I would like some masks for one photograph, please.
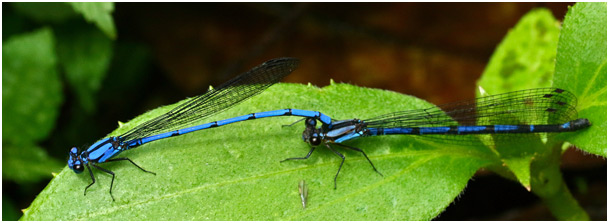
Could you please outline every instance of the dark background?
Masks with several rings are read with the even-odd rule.
[[[217,86],[237,74],[271,58],[289,56],[301,59],[301,66],[283,82],[309,83],[322,87],[329,84],[330,79],[365,87],[385,89],[416,96],[437,104],[463,99],[473,98],[476,84],[496,46],[524,14],[536,7],[547,7],[560,22],[571,3],[129,3],[116,3],[113,17],[119,35],[114,44],[114,56],[107,75],[97,96],[96,112],[85,114],[80,113],[72,90],[64,86],[66,96],[55,129],[50,138],[41,144],[52,156],[64,161],[71,146],[91,143],[115,129],[117,120],[126,121],[150,109],[202,93],[210,85]],[[507,180],[489,172],[479,171],[469,183],[465,191],[435,220],[555,220],[538,198],[524,189],[519,183]],[[605,160],[570,148],[563,157],[563,173],[571,191],[593,220],[606,220],[607,174]],[[49,181],[26,186],[3,181],[3,199],[9,199],[19,208],[26,208]],[[130,77],[116,70],[125,68],[124,58],[133,56],[137,52],[139,64]],[[10,5],[3,4],[3,14],[11,13]]]

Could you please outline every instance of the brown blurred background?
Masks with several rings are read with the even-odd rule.
[[[253,66],[267,59],[282,56],[299,57],[302,61],[301,67],[284,81],[300,83],[310,82],[318,86],[326,86],[331,78],[338,82],[344,82],[367,87],[387,89],[423,98],[435,103],[443,103],[474,96],[475,82],[482,72],[496,46],[524,14],[536,7],[544,7],[550,9],[558,20],[562,20],[570,3],[332,3],[183,3],[179,4],[161,3],[144,4],[134,3],[117,3],[115,17],[119,32],[119,39],[146,42],[151,48],[154,59],[169,79],[188,95],[197,94],[211,82],[221,82],[235,73]],[[221,74],[216,76],[202,74]]]

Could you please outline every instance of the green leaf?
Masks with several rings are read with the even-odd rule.
[[[112,39],[116,39],[116,29],[114,25],[113,18],[111,14],[114,10],[114,3],[110,2],[70,2],[76,12],[81,13],[88,22],[92,22],[96,24],[108,37]]]
[[[58,43],[57,50],[61,65],[64,67],[67,80],[71,87],[76,91],[78,99],[82,106],[87,111],[92,112],[95,107],[95,103],[94,96],[98,91],[109,67],[113,51],[113,41],[109,39],[102,33],[98,30],[92,27],[86,25],[84,26],[72,26],[68,29],[62,29],[58,30]],[[79,30],[75,33],[73,30]]]
[[[504,158],[502,161],[509,170],[524,187],[529,191],[531,190],[530,185],[530,165],[534,155],[529,155],[525,157]]]
[[[43,23],[47,22],[56,24],[64,22],[69,19],[77,16],[71,6],[65,3],[57,2],[15,2],[11,3],[12,7],[20,14],[22,14],[33,20],[38,22]]]
[[[2,155],[3,159],[2,166],[3,170],[11,170],[9,171],[3,171],[2,174],[3,180],[11,180],[20,183],[33,183],[43,179],[47,179],[52,177],[52,172],[58,173],[64,164],[51,157],[42,148],[29,144],[14,145],[10,144],[3,144]]]
[[[560,36],[557,53],[556,66],[556,72],[554,76],[554,85],[572,92],[577,96],[580,102],[577,107],[580,117],[589,119],[593,125],[589,129],[567,134],[562,134],[553,140],[567,140],[586,151],[606,156],[606,52],[606,33],[599,32],[599,30],[607,30],[606,23],[606,3],[578,3],[567,12]],[[588,215],[572,196],[563,179],[559,167],[561,151],[560,144],[550,143],[556,145],[548,152],[540,154],[531,165],[531,181],[532,191],[542,199],[554,216],[561,220],[589,220]]]
[[[482,76],[479,80],[477,84],[483,88],[489,94],[498,94],[518,90],[551,86],[551,81],[554,70],[554,63],[556,55],[556,50],[560,29],[559,22],[554,18],[549,10],[540,8],[531,11],[521,18],[514,28],[506,35],[493,54]]]
[[[14,36],[3,42],[2,57],[3,64],[2,69],[2,102],[3,110],[2,115],[3,145],[6,139],[10,142],[27,142],[38,141],[47,137],[55,124],[62,100],[62,93],[60,80],[57,69],[54,38],[50,29],[46,28],[29,33]]]
[[[567,135],[563,137],[583,150],[590,153],[607,157],[607,41],[607,3],[576,3],[567,13],[560,36],[558,47],[558,53],[556,61],[556,73],[554,77],[554,85],[574,92],[580,101],[577,108],[580,117],[589,119],[592,124],[590,128],[576,135]]]
[[[559,33],[560,29],[559,24],[548,9],[535,9],[524,15],[512,30],[506,35],[493,54],[483,74],[477,84],[490,95],[525,89],[551,86],[551,80],[554,70],[554,64]],[[518,144],[513,141],[506,145],[497,148],[505,167],[511,171],[519,182],[530,191],[530,165],[536,153],[540,153],[545,146],[540,143],[531,143],[529,139]],[[477,91],[478,97],[482,95]]]
[[[564,39],[565,33],[571,32],[567,28],[563,28],[560,34],[560,41],[557,46],[558,27],[549,10],[538,10],[528,13],[502,43],[498,48],[479,83],[483,89],[492,94],[529,88],[546,87],[550,86],[549,80],[553,72],[554,57],[556,56],[556,71],[553,86],[569,90],[581,99],[581,94],[576,90],[577,79],[586,80],[593,80],[589,83],[596,83],[591,73],[583,73],[577,76],[565,74],[561,69],[560,60],[566,56],[560,47],[565,44]],[[539,141],[518,143],[519,138],[515,138],[503,146],[498,146],[497,150],[504,164],[514,175],[522,185],[542,198],[554,215],[560,220],[584,220],[588,219],[586,212],[580,207],[570,193],[561,175],[559,167],[560,161],[560,140],[583,137],[594,129],[589,129],[572,133],[561,134],[546,143]],[[582,117],[603,119],[606,124],[606,93],[603,98],[605,114],[594,114]],[[577,145],[586,147],[590,142],[595,143],[599,138],[585,142],[578,141]],[[587,41],[588,35],[577,36],[578,41]],[[604,149],[606,150],[606,140],[605,124],[603,130]],[[592,28],[589,30],[606,30],[606,26]],[[606,76],[598,84],[604,85],[606,91]],[[606,41],[604,46],[599,46],[598,50],[603,48],[606,56]],[[585,56],[587,49],[577,53]],[[506,171],[501,170],[495,166],[504,176]],[[569,24],[568,17],[565,21],[565,27]],[[569,54],[566,58],[576,56]],[[600,39],[606,40],[606,36]]]
[[[311,148],[301,140],[302,122],[292,127],[281,127],[296,121],[299,117],[274,117],[242,122],[153,142],[123,153],[118,157],[129,157],[145,169],[158,173],[156,176],[145,173],[127,162],[100,164],[117,174],[113,191],[116,201],[112,202],[108,192],[111,176],[95,170],[97,183],[89,188],[87,195],[83,197],[83,190],[91,181],[87,173],[77,175],[67,168],[58,174],[25,212],[22,220],[288,220],[430,220],[442,212],[461,192],[470,178],[479,168],[501,162],[485,147],[462,147],[427,141],[417,136],[382,136],[357,139],[346,143],[364,150],[384,177],[375,172],[360,152],[338,149],[347,158],[338,178],[338,188],[334,190],[334,177],[341,159],[327,149],[318,148],[308,160],[296,160],[280,163],[284,158],[304,156]],[[362,88],[344,84],[335,84],[322,88],[293,84],[278,84],[259,95],[225,112],[201,121],[201,123],[257,112],[287,108],[318,110],[336,119],[367,118],[394,111],[430,107],[430,103],[390,91]],[[115,131],[117,135],[146,120],[166,112],[178,104],[153,110],[134,119]],[[307,209],[303,211],[298,191],[298,182],[305,179],[309,188]]]

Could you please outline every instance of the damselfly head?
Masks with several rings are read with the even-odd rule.
[[[320,144],[322,140],[320,136],[315,130],[316,129],[312,130],[315,132],[306,131],[309,129],[305,129],[302,136],[304,142],[306,142],[313,146],[316,146]]]
[[[320,138],[318,133],[315,133],[310,137],[309,142],[311,145],[316,146],[320,144],[321,142],[321,138]]]
[[[79,151],[78,148],[74,147],[70,150],[69,155],[68,164],[69,168],[73,170],[75,173],[79,173],[83,172],[84,168],[84,165],[80,157]]]

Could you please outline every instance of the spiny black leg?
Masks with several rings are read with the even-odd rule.
[[[84,192],[84,196],[86,196],[86,192],[89,187],[93,185],[96,181],[93,173],[91,169],[88,164],[86,166],[90,174],[92,180],[92,184],[91,182],[85,189]]]
[[[144,169],[128,158],[114,158],[116,159],[111,159],[104,161],[107,162],[120,161],[124,161],[126,160],[130,162],[137,167],[143,171],[149,173],[156,175],[156,173],[149,171],[148,171]]]
[[[109,192],[113,201],[115,201],[115,200],[112,194],[112,190],[113,184],[115,177],[115,173],[111,172],[113,171],[107,170],[98,166],[94,164],[90,164],[94,167],[100,170],[112,175],[111,186]]]
[[[328,148],[336,154],[342,158],[342,161],[335,176],[334,181],[335,185],[334,189],[338,188],[337,187],[337,178],[344,163],[345,159],[345,157],[340,153],[332,148],[329,144],[325,144],[327,148]]]
[[[293,123],[288,125],[282,125],[282,127],[290,127],[297,123],[302,121],[306,119],[307,118],[303,118],[301,119],[300,119]]]
[[[308,154],[304,157],[300,157],[288,158],[284,160],[283,160],[279,162],[283,162],[289,160],[304,159],[308,159],[312,153],[314,151],[315,147],[311,147],[311,149]]]
[[[375,171],[379,174],[384,177],[383,174],[378,171],[373,164],[364,151],[358,148],[349,146],[348,145],[340,144],[336,143],[335,145],[343,146],[343,147],[360,152],[362,153],[369,162]]]

